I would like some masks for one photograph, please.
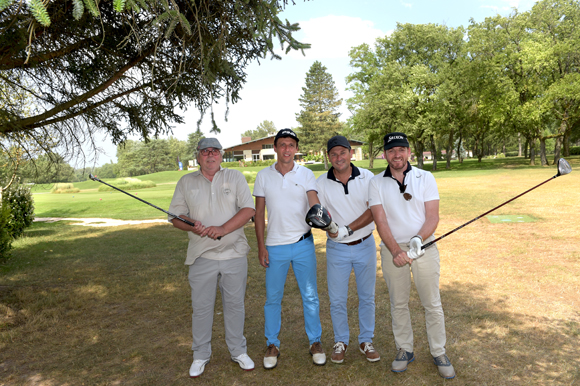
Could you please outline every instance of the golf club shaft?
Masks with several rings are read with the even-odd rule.
[[[129,193],[109,184],[103,181],[96,177],[91,175],[89,178],[93,180],[104,184],[131,197],[136,199],[169,215],[174,217],[174,218],[194,227],[195,227],[195,224],[188,220],[182,218],[157,206]]]
[[[513,198],[490,210],[478,216],[464,224],[448,232],[432,241],[425,244],[420,249],[425,249],[429,247],[433,244],[447,236],[468,225],[473,222],[490,213],[496,210],[527,193],[550,181],[559,175],[555,175],[547,180],[533,187]]]

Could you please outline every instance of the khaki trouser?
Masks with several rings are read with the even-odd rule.
[[[397,350],[402,348],[409,352],[413,352],[413,334],[409,309],[408,305],[410,296],[411,282],[411,273],[422,304],[425,310],[426,327],[431,356],[436,357],[445,353],[446,338],[444,317],[439,290],[440,264],[439,254],[436,244],[426,250],[424,255],[413,261],[410,268],[408,264],[402,267],[394,266],[392,255],[385,246],[381,245],[382,268],[385,280],[388,287],[391,305],[392,327]],[[408,251],[408,244],[399,244],[403,250]],[[432,236],[424,242],[426,243],[433,240]]]

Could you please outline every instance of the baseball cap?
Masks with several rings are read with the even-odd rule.
[[[208,148],[213,148],[221,150],[222,148],[221,144],[220,143],[217,139],[218,138],[204,138],[199,141],[197,148],[197,150],[202,150]]]
[[[395,132],[385,135],[384,140],[384,150],[386,150],[390,149],[394,147],[410,147],[406,134],[399,132]]]
[[[347,149],[351,149],[351,147],[347,139],[343,136],[335,136],[331,138],[330,138],[327,143],[327,152],[328,152],[333,148],[337,146],[341,146],[347,148]]]
[[[275,141],[276,143],[279,138],[287,138],[285,137],[293,138],[298,144],[299,140],[295,132],[292,130],[288,128],[286,128],[281,130],[276,134]]]

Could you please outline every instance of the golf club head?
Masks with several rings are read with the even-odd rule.
[[[564,158],[560,158],[558,161],[558,172],[557,176],[564,175],[571,173],[572,169],[570,165]]]
[[[92,181],[96,181],[97,180],[95,176],[91,174],[89,174],[89,179],[94,180]]]

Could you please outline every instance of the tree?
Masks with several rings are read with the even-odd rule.
[[[326,72],[327,68],[317,61],[315,61],[307,73],[305,83],[305,87],[302,87],[303,93],[299,99],[302,110],[296,114],[297,120],[302,126],[298,129],[300,136],[300,148],[302,152],[315,151],[322,151],[324,155],[325,168],[328,169],[328,164],[326,152],[326,143],[328,139],[339,132],[342,127],[342,123],[338,119],[340,115],[338,109],[342,103],[342,99],[339,99],[338,91],[330,74]]]
[[[198,144],[201,139],[205,138],[205,137],[201,131],[198,130],[188,135],[187,145],[188,157],[190,159],[195,159]]]
[[[251,61],[263,58],[269,53],[275,58],[281,58],[273,52],[275,38],[287,50],[309,48],[293,38],[291,34],[299,29],[298,25],[280,21],[278,14],[288,0],[174,0],[170,1],[142,0],[112,1],[78,0],[30,1],[2,0],[0,4],[0,79],[13,92],[26,94],[36,100],[33,111],[26,115],[16,106],[0,106],[0,135],[14,138],[23,133],[38,138],[50,138],[69,149],[91,140],[96,131],[105,131],[117,145],[133,133],[146,138],[169,132],[173,123],[183,123],[183,118],[174,111],[178,108],[184,110],[193,105],[203,114],[221,97],[228,103],[236,103],[246,78],[245,69]]]
[[[242,137],[251,137],[252,140],[263,138],[268,136],[276,134],[277,130],[273,122],[271,121],[265,120],[259,124],[254,130],[248,130],[242,133]]]

